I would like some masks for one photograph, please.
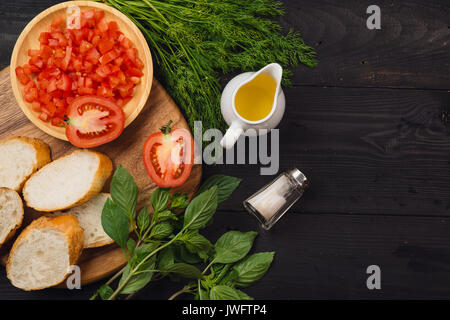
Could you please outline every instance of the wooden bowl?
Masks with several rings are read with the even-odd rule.
[[[29,49],[39,49],[39,43],[38,38],[41,32],[48,31],[51,22],[55,16],[61,15],[66,17],[66,11],[68,7],[76,5],[80,8],[82,12],[93,8],[103,10],[107,21],[116,21],[121,32],[132,41],[138,52],[138,56],[144,63],[143,75],[140,83],[134,88],[133,98],[123,108],[126,118],[125,127],[129,125],[138,115],[144,106],[150,93],[153,76],[153,69],[151,53],[144,36],[131,20],[119,11],[104,4],[90,1],[70,1],[58,4],[47,9],[35,17],[24,29],[20,35],[14,47],[11,59],[10,68],[10,75],[13,92],[18,104],[29,120],[39,128],[48,134],[59,139],[67,140],[64,128],[54,126],[49,122],[44,122],[38,118],[39,113],[31,109],[31,103],[26,102],[23,97],[24,86],[18,80],[15,74],[16,67],[28,63],[29,58],[27,54]]]

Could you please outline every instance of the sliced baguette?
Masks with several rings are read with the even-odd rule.
[[[44,216],[35,220],[28,226],[24,230],[18,237],[12,247],[6,266],[7,276],[14,286],[27,291],[32,290],[38,290],[54,286],[63,282],[71,272],[71,266],[76,264],[82,252],[84,240],[84,234],[75,217],[68,215],[49,218]]]
[[[51,161],[50,152],[48,145],[39,139],[24,137],[16,137],[0,141],[0,187],[6,187],[16,191],[20,191],[28,177],[42,167]]]
[[[110,193],[100,193],[82,205],[72,208],[63,213],[57,213],[57,215],[62,215],[69,214],[75,216],[84,232],[85,241],[84,242],[84,248],[91,248],[103,246],[115,242],[104,232],[101,221],[101,218],[103,207],[106,201],[110,197]]]
[[[0,190],[0,247],[9,239],[14,235],[17,229],[21,226],[24,214],[24,212],[22,200],[17,192],[11,189],[1,187]]]
[[[48,164],[32,175],[26,182],[23,189],[23,194],[26,205],[33,208],[38,211],[48,212],[67,209],[81,204],[87,201],[100,192],[104,184],[112,172],[112,162],[106,155],[90,150],[81,149],[75,151]]]

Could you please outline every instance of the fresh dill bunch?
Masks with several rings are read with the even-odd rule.
[[[317,64],[315,50],[306,44],[298,32],[291,30],[283,34],[280,26],[272,18],[283,14],[281,2],[272,0],[125,0],[99,0],[119,10],[129,17],[141,30],[146,37],[157,65],[156,72],[159,79],[172,97],[184,111],[191,129],[196,120],[202,121],[203,129],[216,128],[223,130],[226,126],[220,112],[220,97],[222,89],[220,83],[221,76],[233,72],[255,71],[272,62],[277,62],[284,68],[283,85],[289,86],[291,73],[287,68],[297,66],[300,62],[312,68]]]

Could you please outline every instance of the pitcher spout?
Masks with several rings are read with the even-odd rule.
[[[264,73],[270,75],[275,81],[278,88],[281,84],[282,76],[283,71],[281,66],[277,63],[270,63],[258,71],[255,75],[256,76],[259,74]]]

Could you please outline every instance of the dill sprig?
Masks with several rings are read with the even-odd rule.
[[[146,37],[157,65],[156,72],[159,79],[172,97],[187,115],[189,124],[192,129],[194,121],[201,120],[203,124],[203,129],[215,128],[224,129],[225,124],[220,113],[221,75],[237,71],[254,71],[272,62],[277,62],[285,68],[294,67],[301,63],[311,67],[317,64],[314,49],[306,44],[298,32],[291,30],[286,34],[282,34],[281,27],[272,18],[283,14],[282,3],[272,0],[155,0],[100,0],[124,13],[137,25]],[[290,72],[285,70],[283,77],[283,85],[290,85]]]

